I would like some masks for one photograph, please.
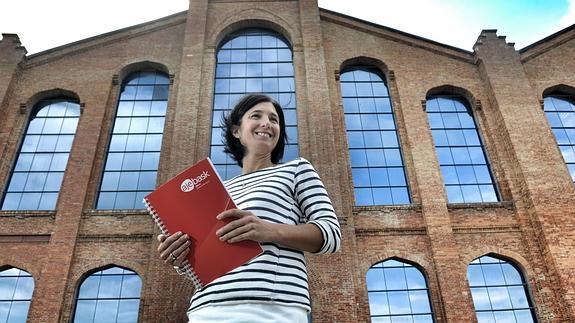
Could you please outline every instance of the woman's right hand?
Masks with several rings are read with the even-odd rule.
[[[157,238],[160,243],[157,250],[158,250],[160,257],[164,262],[166,264],[170,264],[173,266],[181,267],[189,252],[191,252],[191,242],[187,234],[183,234],[182,232],[177,232],[169,236],[166,236],[162,234],[158,235]]]

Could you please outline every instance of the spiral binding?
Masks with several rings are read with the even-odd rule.
[[[203,285],[187,259],[185,259],[183,263],[184,267],[183,266],[183,271],[186,277],[190,279],[193,283],[197,291],[203,289]],[[145,197],[143,201],[148,211],[156,224],[160,228],[162,235],[168,236],[169,233],[163,222],[156,212],[151,204]]]

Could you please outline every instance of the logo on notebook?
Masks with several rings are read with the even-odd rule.
[[[202,182],[208,177],[211,175],[206,171],[203,171],[200,175],[194,178],[185,179],[182,183],[181,186],[181,190],[184,192],[190,192],[196,188],[203,186]]]

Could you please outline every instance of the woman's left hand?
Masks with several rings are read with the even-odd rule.
[[[271,242],[276,234],[274,230],[275,228],[275,224],[262,220],[251,212],[237,209],[232,209],[220,213],[217,217],[218,220],[222,220],[228,218],[237,218],[215,232],[221,240],[229,243],[233,243],[246,240],[251,240],[259,242]]]

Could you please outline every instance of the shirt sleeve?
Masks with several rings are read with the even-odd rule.
[[[321,231],[323,238],[323,244],[320,250],[316,252],[317,254],[328,253],[334,253],[340,249],[341,241],[341,235],[340,226],[331,201],[323,184],[319,176],[311,164],[303,158],[300,158],[296,169],[294,191],[297,202],[304,216],[306,223],[310,223],[316,225]]]

